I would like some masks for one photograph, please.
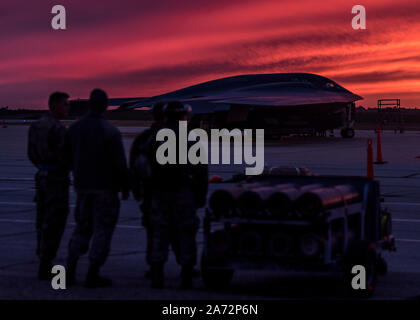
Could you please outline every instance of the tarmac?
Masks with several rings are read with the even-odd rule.
[[[340,299],[344,297],[336,284],[337,279],[323,276],[314,276],[261,271],[241,271],[236,273],[230,286],[223,290],[207,290],[199,277],[194,280],[195,289],[182,291],[179,287],[179,269],[172,254],[166,266],[166,288],[162,290],[150,289],[149,280],[143,276],[148,267],[145,262],[145,232],[140,222],[141,215],[137,204],[132,198],[122,203],[120,218],[114,236],[110,256],[103,269],[103,274],[112,278],[114,283],[113,288],[99,289],[88,289],[80,285],[63,290],[54,290],[49,282],[41,282],[36,279],[38,260],[35,254],[36,237],[35,232],[34,174],[36,170],[26,157],[28,125],[13,125],[0,129],[0,299],[128,299],[132,300],[163,299],[216,299],[220,300],[239,299]],[[380,277],[374,299],[410,299],[420,295],[420,161],[420,131],[411,131],[402,134],[386,131],[382,138],[384,159],[388,164],[375,165],[375,177],[380,183],[384,204],[393,215],[393,233],[396,238],[397,251],[385,255],[388,265],[388,274]],[[336,131],[336,138],[302,137],[286,138],[276,142],[265,142],[265,159],[266,165],[307,167],[311,172],[320,174],[366,176],[366,142],[368,138],[375,139],[374,131],[357,131],[354,139],[341,139]],[[76,195],[71,190],[71,212],[61,246],[55,264],[64,264],[69,238],[74,227],[73,211]],[[217,174],[227,178],[241,170],[240,166],[228,165],[211,165],[210,175]],[[127,154],[136,133],[145,129],[136,127],[121,127]],[[87,257],[82,257],[77,275],[79,282],[83,282],[88,264]],[[200,257],[203,236],[201,227],[197,237]],[[218,184],[211,184],[210,191],[216,189]],[[203,209],[198,212],[201,219],[205,213]]]

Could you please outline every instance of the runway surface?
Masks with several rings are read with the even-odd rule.
[[[50,284],[35,280],[38,261],[35,252],[35,221],[34,186],[33,177],[36,170],[26,158],[27,126],[10,126],[4,129],[0,127],[0,299],[280,299],[341,298],[341,293],[337,291],[334,279],[323,277],[293,276],[269,272],[236,272],[231,286],[225,290],[207,291],[200,278],[195,279],[195,290],[179,290],[179,269],[172,255],[166,266],[168,288],[164,290],[149,290],[149,280],[142,276],[147,268],[145,261],[145,233],[140,223],[140,214],[137,203],[133,199],[123,202],[119,221],[115,234],[109,259],[103,269],[103,274],[111,277],[114,281],[114,287],[106,289],[87,289],[79,285],[65,290],[53,290]],[[397,252],[385,255],[389,269],[388,275],[380,278],[374,299],[407,299],[420,295],[420,158],[420,131],[401,134],[385,132],[383,138],[383,152],[387,165],[375,165],[375,178],[381,183],[381,192],[385,200],[384,204],[393,215],[393,232],[397,240]],[[355,139],[329,138],[292,138],[277,142],[267,142],[265,146],[265,161],[267,165],[296,166],[305,166],[312,172],[321,174],[365,176],[366,172],[366,139],[375,137],[374,131],[358,131]],[[64,264],[69,237],[74,227],[73,211],[71,213],[56,263]],[[239,166],[227,165],[214,166],[210,166],[210,174],[219,174],[226,178],[241,170]],[[127,153],[135,134],[145,128],[121,127]],[[85,256],[80,263],[78,278],[82,283],[88,263]],[[201,227],[197,239],[201,251],[202,233]],[[75,197],[72,189],[71,204],[73,209]],[[203,218],[203,209],[198,215]],[[218,185],[211,185],[211,191]]]

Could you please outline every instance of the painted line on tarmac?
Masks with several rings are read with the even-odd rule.
[[[383,204],[388,205],[399,205],[416,206],[420,206],[420,202],[391,202],[385,201],[387,202],[383,202]],[[5,205],[33,205],[33,202],[0,202],[0,205],[4,204]],[[22,189],[15,189],[18,190],[24,190]]]
[[[420,206],[420,203],[408,202],[384,202],[385,205],[398,205],[415,206]]]
[[[36,207],[36,203],[34,202],[0,202],[0,205],[5,205],[22,206],[33,206],[34,208]],[[73,204],[70,204],[70,208],[73,208],[77,205]]]
[[[6,222],[15,223],[35,223],[35,221],[34,220],[30,220],[14,219],[0,219],[0,222],[4,222],[8,223]]]
[[[145,228],[141,226],[137,226],[123,225],[118,225],[117,223],[116,228],[131,229],[143,229]]]
[[[396,239],[396,241],[401,242],[411,242],[420,243],[420,240],[418,239]]]
[[[392,221],[395,222],[409,222],[420,223],[420,219],[399,219],[393,218]]]
[[[33,224],[36,222],[32,220],[14,219],[0,219],[0,224],[1,222],[10,223],[28,223]],[[127,229],[138,229],[140,230],[145,228],[141,226],[123,225],[119,225],[117,224],[116,228]],[[397,238],[396,241],[401,242],[420,243],[420,239],[401,239]],[[72,226],[77,225],[74,223],[70,223],[68,224]]]
[[[32,224],[36,222],[33,220],[15,219],[0,219],[0,224],[1,222],[10,223],[28,223]],[[129,225],[121,225],[117,224],[116,228],[129,229],[143,229],[145,228],[141,226]],[[73,225],[71,226],[77,225],[73,222],[72,222],[67,225]]]
[[[30,202],[0,202],[0,205],[14,205],[29,206],[33,206],[35,209],[35,204]],[[397,218],[393,218],[392,221],[397,222],[418,223],[420,223],[420,219],[411,219]],[[6,222],[27,223],[33,223],[33,221],[31,220],[6,219],[0,219],[0,222]],[[144,228],[140,226],[124,225],[118,225],[115,227],[119,228],[130,229],[142,229]],[[420,206],[420,203],[407,203],[405,204]],[[70,205],[70,207],[75,207],[75,205]],[[393,203],[396,204],[402,204],[400,203]],[[70,224],[74,225],[74,222]]]
[[[0,202],[0,205],[16,205],[27,206],[31,206],[35,207],[36,206],[34,202]]]

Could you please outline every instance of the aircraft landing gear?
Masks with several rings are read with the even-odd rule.
[[[341,131],[341,136],[344,138],[353,138],[355,135],[355,130],[352,128],[343,128]]]
[[[353,120],[355,111],[355,103],[350,103],[346,108],[347,118],[345,122],[345,127],[341,129],[341,136],[344,138],[352,138],[355,136],[354,123],[355,121]]]

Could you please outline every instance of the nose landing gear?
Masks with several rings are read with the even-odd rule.
[[[341,136],[344,138],[353,138],[355,135],[355,130],[352,128],[346,127],[348,128],[345,128],[341,129]]]

